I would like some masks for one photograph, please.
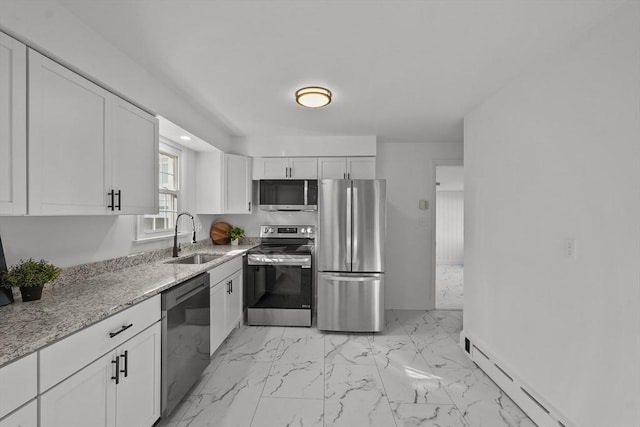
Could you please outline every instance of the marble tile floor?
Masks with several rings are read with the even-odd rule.
[[[170,418],[159,422],[156,427],[369,427],[535,427],[534,423],[480,370],[466,356],[457,343],[462,325],[462,312],[453,310],[416,311],[410,310],[386,310],[386,331],[378,334],[323,333],[314,328],[244,327],[235,330],[216,353],[201,379],[184,399]]]
[[[462,310],[464,298],[463,285],[463,265],[451,265],[437,264],[436,269],[435,291],[436,297],[436,309],[449,310]]]

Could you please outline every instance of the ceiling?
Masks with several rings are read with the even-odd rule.
[[[214,0],[59,0],[61,4],[198,108],[216,117],[227,126],[226,132],[236,136],[291,135],[375,135],[386,141],[461,142],[463,137],[462,119],[472,108],[541,58],[570,44],[622,3],[614,0],[449,0],[445,1],[357,0],[218,1]],[[327,108],[304,109],[294,102],[294,90],[306,85],[323,85],[333,92],[334,100]]]

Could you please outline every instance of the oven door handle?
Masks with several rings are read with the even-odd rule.
[[[311,260],[306,261],[294,260],[289,261],[280,261],[276,262],[264,261],[247,261],[247,266],[298,266],[302,268],[311,268]]]

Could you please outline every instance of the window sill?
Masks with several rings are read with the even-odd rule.
[[[167,240],[173,239],[174,233],[169,234],[165,234],[154,236],[150,236],[138,237],[132,241],[135,244],[141,244],[158,241]],[[178,232],[178,238],[183,236],[187,236],[192,235],[192,232]]]

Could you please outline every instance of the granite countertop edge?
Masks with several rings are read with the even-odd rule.
[[[166,258],[119,270],[105,273],[55,286],[45,286],[41,300],[24,303],[20,301],[0,308],[0,368],[85,328],[152,297],[182,282],[243,255],[258,244],[249,244],[236,246],[226,245],[201,248],[180,254],[181,259],[193,253],[223,255],[207,263],[194,265],[188,264],[167,263],[171,258]]]

